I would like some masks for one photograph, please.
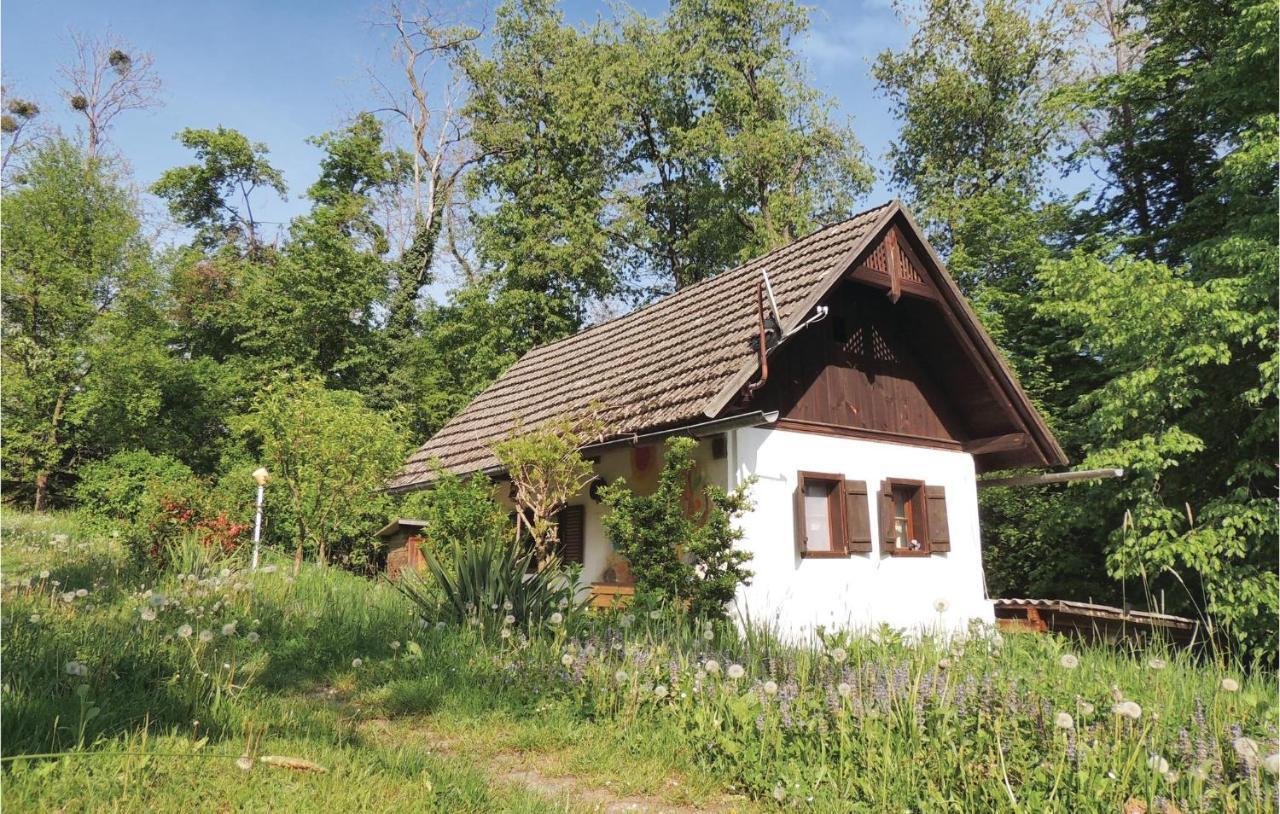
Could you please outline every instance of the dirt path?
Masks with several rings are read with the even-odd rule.
[[[702,806],[678,802],[653,794],[623,794],[611,788],[608,781],[603,785],[571,775],[545,772],[535,766],[537,752],[506,750],[491,755],[470,749],[432,728],[428,721],[416,717],[412,719],[369,718],[361,722],[357,729],[367,736],[379,739],[402,739],[408,731],[435,754],[469,760],[486,773],[494,784],[522,787],[553,803],[564,804],[566,811],[602,814],[621,814],[625,812],[640,812],[644,814],[737,814],[757,810],[746,798],[723,796]],[[679,780],[670,777],[666,783],[675,790],[679,788]]]

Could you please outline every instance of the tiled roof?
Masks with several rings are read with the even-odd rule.
[[[811,306],[838,264],[846,264],[894,204],[885,204],[822,229],[737,268],[678,291],[646,307],[528,352],[411,456],[388,486],[397,491],[429,482],[435,465],[459,474],[498,467],[490,446],[506,437],[517,423],[529,427],[600,404],[609,429],[619,435],[703,419],[718,409],[721,392],[755,362],[756,353],[748,342],[758,329],[755,289],[763,270],[768,272],[783,326],[794,324],[802,315],[797,310]]]

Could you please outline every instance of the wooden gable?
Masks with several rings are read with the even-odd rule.
[[[780,412],[779,428],[850,436],[971,452],[980,471],[1046,463],[1028,428],[981,351],[964,330],[953,301],[959,293],[945,288],[934,267],[934,259],[909,225],[895,220],[858,256],[821,302],[829,309],[826,317],[792,334],[770,354],[770,378],[763,389],[738,405]]]

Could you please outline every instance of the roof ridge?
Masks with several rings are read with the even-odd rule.
[[[802,236],[731,268],[669,293],[651,302],[603,321],[583,328],[572,334],[532,348],[511,366],[513,367],[525,359],[561,344],[585,335],[605,326],[610,326],[670,301],[734,274],[756,267],[771,257],[785,251],[793,250],[809,239],[890,206],[896,202],[896,198],[858,212],[840,220],[818,227]]]

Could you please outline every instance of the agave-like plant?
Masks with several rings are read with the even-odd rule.
[[[423,551],[428,569],[443,598],[442,603],[417,576],[406,572],[395,584],[405,596],[425,611],[436,612],[459,623],[477,619],[488,630],[497,630],[508,615],[514,617],[516,625],[540,624],[557,611],[564,613],[580,610],[587,602],[576,598],[580,565],[565,565],[556,555],[535,568],[535,551],[507,540],[494,539],[471,545],[453,544],[451,556],[443,561],[428,549]]]

